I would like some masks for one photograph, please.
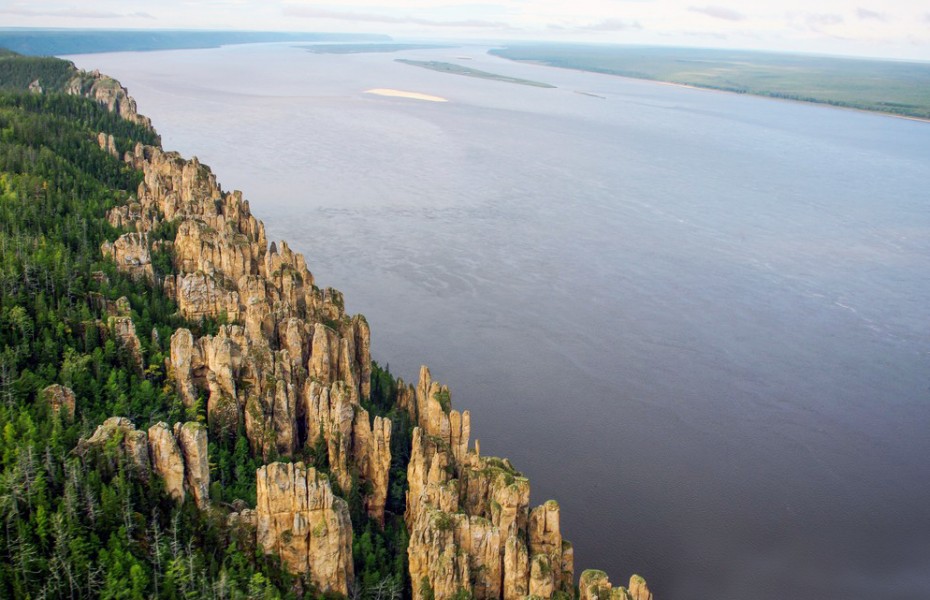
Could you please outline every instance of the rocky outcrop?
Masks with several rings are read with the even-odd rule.
[[[333,481],[300,463],[270,463],[257,471],[258,503],[254,511],[239,506],[228,519],[237,532],[255,531],[254,541],[267,552],[277,554],[293,573],[307,573],[322,590],[347,594],[352,582],[352,532],[346,503],[332,493],[335,486],[346,491],[358,481],[367,482],[364,502],[370,516],[382,523],[389,485],[391,421],[371,416],[361,405],[370,396],[370,331],[364,317],[347,315],[339,291],[318,288],[302,256],[283,243],[270,243],[239,192],[224,192],[208,167],[154,147],[138,145],[124,159],[144,174],[135,199],[110,211],[110,224],[133,231],[102,247],[124,273],[153,282],[150,239],[163,239],[165,230],[177,232],[173,240],[159,241],[156,250],[171,253],[175,273],[158,282],[188,320],[220,322],[215,334],[198,336],[183,328],[174,333],[167,362],[170,378],[187,407],[205,397],[209,428],[229,432],[243,426],[254,454],[270,460],[306,449],[325,454]],[[428,368],[422,367],[416,386],[398,385],[397,401],[416,424],[407,474],[408,488],[405,520],[410,536],[408,555],[414,600],[449,598],[464,590],[478,599],[567,598],[573,594],[573,548],[561,537],[559,505],[551,501],[530,510],[530,483],[505,459],[481,456],[477,444],[470,449],[470,413],[452,409],[450,389],[433,380]],[[176,499],[191,494],[199,506],[206,506],[209,483],[205,427],[189,423],[170,430],[162,423],[150,429],[153,467]],[[92,97],[129,119],[139,121],[125,90],[95,73],[73,82],[73,92]],[[631,579],[630,589],[612,588],[605,574],[591,571],[583,574],[581,595],[588,600],[652,600],[642,578]],[[108,153],[116,150],[109,137],[97,140]],[[112,324],[128,335],[131,321]]]
[[[631,578],[629,584],[628,593],[632,600],[653,600],[653,596],[646,583],[645,579],[638,575],[634,574]]]
[[[328,480],[312,468],[307,468],[301,463],[272,463],[257,469],[257,503],[254,516],[258,543],[266,553],[275,553],[292,573],[309,573],[311,580],[324,592],[332,591],[346,595],[353,580],[352,529],[347,503],[333,494]]]
[[[76,405],[76,398],[74,392],[70,388],[56,384],[43,388],[42,397],[48,405],[52,414],[58,414],[64,419],[69,422],[74,420]]]
[[[206,428],[200,423],[194,422],[188,422],[183,424],[177,422],[174,426],[174,434],[184,462],[184,481],[187,489],[193,497],[198,507],[202,509],[209,504],[209,484],[210,480],[208,454],[208,444]]]
[[[193,383],[193,365],[194,337],[188,329],[180,328],[173,333],[170,341],[169,374],[174,379],[178,394],[186,406],[191,407],[197,399],[197,392]]]
[[[216,335],[197,338],[188,330],[178,330],[172,337],[168,364],[175,387],[187,406],[205,396],[209,427],[233,432],[243,423],[253,451],[268,460],[278,456],[291,456],[299,449],[323,439],[339,486],[347,491],[356,475],[373,491],[364,499],[370,514],[380,522],[386,502],[390,461],[390,421],[371,420],[359,403],[370,395],[370,332],[364,317],[346,315],[341,293],[317,288],[301,254],[293,252],[286,243],[267,244],[263,225],[252,216],[248,204],[238,192],[226,193],[217,184],[213,173],[196,159],[188,161],[158,148],[138,145],[125,159],[145,173],[135,201],[112,209],[108,217],[111,224],[136,230],[103,247],[123,269],[138,272],[150,261],[147,233],[173,221],[177,234],[167,247],[172,253],[176,273],[163,281],[166,292],[177,301],[182,315],[192,320],[215,319],[232,324],[220,327]]]
[[[427,366],[421,366],[418,383],[416,387],[402,385],[398,390],[398,404],[408,412],[413,420],[427,435],[435,437],[448,444],[454,459],[463,462],[467,453],[470,434],[470,415],[468,411],[461,412],[451,409],[451,393],[449,388],[434,381]]]
[[[114,316],[109,318],[108,327],[110,331],[116,340],[121,350],[125,352],[137,372],[141,374],[144,369],[142,345],[136,333],[136,329],[131,317],[125,316]]]
[[[529,576],[530,571],[528,550],[524,541],[516,532],[512,532],[508,537],[505,544],[503,562],[503,600],[520,600],[529,594]]]
[[[652,600],[653,596],[642,577],[634,574],[630,579],[629,588],[619,587],[612,587],[607,576],[603,571],[595,570],[585,570],[579,580],[579,586],[580,600]]]
[[[561,537],[559,505],[552,500],[530,511],[530,483],[505,459],[480,456],[477,449],[469,449],[470,423],[467,412],[452,410],[449,389],[432,380],[428,369],[423,366],[417,386],[398,389],[399,402],[416,421],[407,476],[409,486],[405,518],[411,534],[408,554],[415,599],[419,600],[431,592],[437,598],[450,598],[460,589],[470,590],[478,599],[491,598],[517,599],[531,596],[546,599],[573,593],[573,550]]]
[[[176,438],[166,423],[160,422],[149,428],[147,435],[152,466],[155,472],[163,479],[167,493],[179,503],[184,501],[186,493],[185,488],[185,462]]]
[[[76,73],[65,87],[65,93],[72,95],[78,95],[92,99],[106,107],[109,111],[117,114],[128,121],[142,125],[148,129],[152,128],[150,119],[138,114],[135,100],[129,95],[127,90],[115,80],[96,70],[92,72],[81,71]]]
[[[176,423],[173,429],[161,421],[149,428],[148,432],[137,430],[129,419],[122,417],[111,417],[98,427],[90,438],[79,441],[76,452],[85,457],[92,455],[109,460],[114,450],[116,459],[127,461],[143,479],[148,480],[152,472],[163,479],[167,493],[179,502],[183,502],[187,493],[191,494],[199,508],[207,508],[209,501],[209,467],[206,431],[202,424],[194,422]]]
[[[154,282],[154,274],[148,237],[146,233],[127,233],[120,236],[114,243],[104,242],[101,248],[103,255],[114,260],[119,270],[128,273],[133,279]]]
[[[76,449],[76,453],[86,457],[94,453],[99,460],[108,461],[112,458],[123,460],[144,479],[148,479],[150,472],[150,465],[147,438],[145,432],[137,430],[129,419],[122,417],[111,417],[98,427],[90,438],[80,440]]]
[[[546,597],[548,594],[533,592],[533,582],[538,580],[538,584],[542,590],[552,590],[558,589],[562,586],[563,578],[563,563],[562,556],[563,542],[560,531],[560,512],[559,505],[552,499],[542,505],[534,508],[530,513],[529,532],[529,549],[533,562],[533,572],[531,576],[531,594]],[[566,576],[569,580],[574,577],[570,571]],[[535,576],[538,567],[539,577]]]
[[[371,493],[365,497],[366,510],[371,517],[383,526],[384,522],[384,512],[388,494],[389,476],[391,461],[391,420],[377,416],[371,421],[368,412],[359,408],[353,424],[353,456],[361,478],[371,484]]]
[[[391,421],[377,416],[372,420],[368,412],[357,403],[349,386],[338,380],[328,388],[315,379],[307,380],[302,396],[308,447],[314,447],[321,444],[325,447],[330,468],[341,489],[348,490],[352,483],[352,476],[354,472],[363,480],[371,484],[371,491],[365,498],[366,509],[371,517],[382,524],[388,489],[388,477],[391,461],[390,445],[391,435]]]
[[[112,134],[108,134],[104,132],[100,132],[97,139],[100,148],[115,158],[120,158],[115,144],[115,140]]]

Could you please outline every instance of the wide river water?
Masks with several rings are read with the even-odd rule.
[[[534,504],[555,497],[562,506],[563,534],[576,544],[576,570],[602,567],[620,585],[635,571],[646,577],[659,600],[914,599],[930,596],[930,124],[877,115],[509,62],[476,47],[375,54],[319,55],[288,45],[251,45],[217,49],[71,56],[81,68],[98,68],[123,82],[162,135],[164,146],[208,163],[225,189],[242,189],[272,239],[284,239],[305,255],[319,285],[343,289],[348,309],[369,317],[375,358],[409,381],[424,361],[452,389],[454,405],[472,411],[472,431],[485,453],[507,456],[531,478]],[[558,86],[548,89],[446,74],[394,62],[397,57],[445,61]],[[445,97],[446,103],[367,95],[369,88],[393,88]]]

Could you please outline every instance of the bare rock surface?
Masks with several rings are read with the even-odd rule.
[[[353,579],[352,544],[352,529],[347,503],[333,494],[329,481],[312,468],[307,468],[301,463],[276,463],[261,466],[257,473],[257,505],[255,511],[258,544],[268,553],[276,553],[288,569],[296,573],[308,573],[321,590],[347,594]]]

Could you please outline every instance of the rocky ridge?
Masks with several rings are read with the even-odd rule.
[[[505,459],[480,456],[478,449],[469,449],[470,414],[452,409],[449,389],[433,381],[428,368],[422,367],[417,386],[405,386],[401,381],[397,396],[416,423],[408,472],[407,512],[405,516],[410,534],[408,553],[414,598],[447,598],[467,589],[479,600],[494,598],[515,599],[530,596],[541,598],[571,598],[574,594],[573,546],[561,538],[559,505],[551,500],[530,510],[530,483]]]
[[[259,468],[257,475],[257,506],[253,517],[257,530],[257,542],[267,551],[275,552],[293,572],[311,573],[313,581],[324,591],[333,591],[348,595],[353,579],[352,544],[352,527],[346,501],[334,495],[329,481],[314,469],[305,467],[303,463],[284,463],[276,462]]]
[[[254,218],[240,192],[224,193],[208,167],[157,147],[139,145],[123,159],[145,175],[134,200],[109,212],[109,223],[132,231],[101,248],[121,270],[162,287],[189,320],[211,319],[221,323],[215,335],[196,336],[188,329],[177,329],[171,339],[167,368],[179,395],[189,407],[204,401],[210,431],[230,432],[243,425],[253,453],[267,460],[298,455],[305,448],[324,445],[333,480],[302,464],[271,462],[257,471],[258,506],[231,514],[229,520],[255,529],[255,541],[267,552],[275,552],[294,573],[309,573],[321,589],[347,593],[352,589],[352,531],[344,501],[334,494],[333,484],[345,491],[358,479],[369,484],[363,503],[371,517],[382,523],[389,482],[391,421],[370,416],[360,403],[371,395],[370,331],[364,317],[346,315],[340,292],[317,287],[303,257],[284,244],[267,243],[263,224]],[[422,368],[416,387],[398,381],[397,402],[415,422],[404,517],[410,537],[408,559],[414,599],[450,598],[464,591],[477,598],[574,598],[573,548],[560,534],[560,507],[553,500],[531,509],[529,482],[505,459],[481,456],[477,441],[470,448],[470,414],[452,409],[450,392]],[[146,433],[135,431],[127,419],[111,418],[81,447],[90,448],[118,437],[121,450],[144,474],[152,470],[165,480],[166,490],[179,501],[190,493],[201,508],[207,506],[209,478],[205,428],[191,423],[170,428],[159,422]],[[74,81],[69,91],[94,98],[127,119],[150,126],[122,86],[97,73]],[[652,600],[643,578],[634,575],[629,588],[613,588],[602,572],[584,571],[579,589],[582,599]],[[152,264],[153,252],[171,251],[174,273],[158,278]],[[131,345],[130,322],[111,324]],[[110,138],[99,138],[100,147],[111,153]]]
[[[149,428],[148,432],[136,429],[129,419],[122,417],[111,417],[96,429],[93,435],[79,442],[76,452],[86,458],[94,458],[105,463],[115,459],[127,461],[142,479],[148,480],[153,472],[163,479],[166,491],[179,502],[183,502],[189,492],[199,508],[206,508],[209,502],[208,494],[210,477],[207,456],[207,430],[202,424],[194,422],[176,423],[172,430],[166,423],[160,422]]]
[[[122,270],[135,277],[151,277],[152,234],[169,222],[176,226],[176,236],[159,247],[172,249],[175,272],[156,283],[178,302],[182,314],[190,320],[213,319],[225,322],[216,334],[196,338],[190,330],[178,329],[171,338],[169,368],[180,396],[189,407],[203,397],[211,429],[234,432],[243,423],[253,452],[268,460],[290,456],[321,439],[327,446],[330,464],[342,489],[349,489],[354,474],[372,485],[366,504],[372,517],[382,522],[387,492],[387,473],[390,463],[390,423],[379,418],[372,419],[359,402],[370,395],[370,332],[364,317],[346,315],[339,291],[317,288],[302,256],[290,250],[286,242],[268,244],[263,225],[254,218],[240,193],[223,193],[210,170],[195,159],[188,161],[158,148],[138,146],[124,158],[145,175],[134,202],[113,209],[108,218],[113,225],[134,230],[102,248]]]
[[[90,98],[103,105],[110,111],[129,121],[143,126],[152,130],[150,118],[138,114],[135,100],[129,95],[127,90],[117,81],[96,70],[92,72],[77,71],[65,87],[65,93]],[[31,91],[42,93],[42,88],[37,79],[30,87]]]

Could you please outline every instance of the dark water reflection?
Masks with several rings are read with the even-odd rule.
[[[78,56],[78,66],[101,69],[123,81],[162,134],[166,146],[210,164],[226,188],[242,188],[271,234],[305,253],[319,283],[344,290],[349,308],[370,318],[375,356],[407,379],[426,361],[436,377],[451,385],[456,406],[470,409],[483,452],[508,456],[532,478],[534,503],[554,496],[563,506],[563,530],[576,543],[576,566],[605,568],[618,583],[635,571],[645,575],[660,599],[930,598],[930,205],[930,125],[892,118],[510,63],[482,55],[481,49],[405,52],[404,57],[444,60],[471,53],[473,67],[558,85],[552,91],[453,76],[393,63],[391,55],[324,56],[277,45],[213,50]],[[361,93],[379,86],[446,96],[445,104],[375,97]]]

